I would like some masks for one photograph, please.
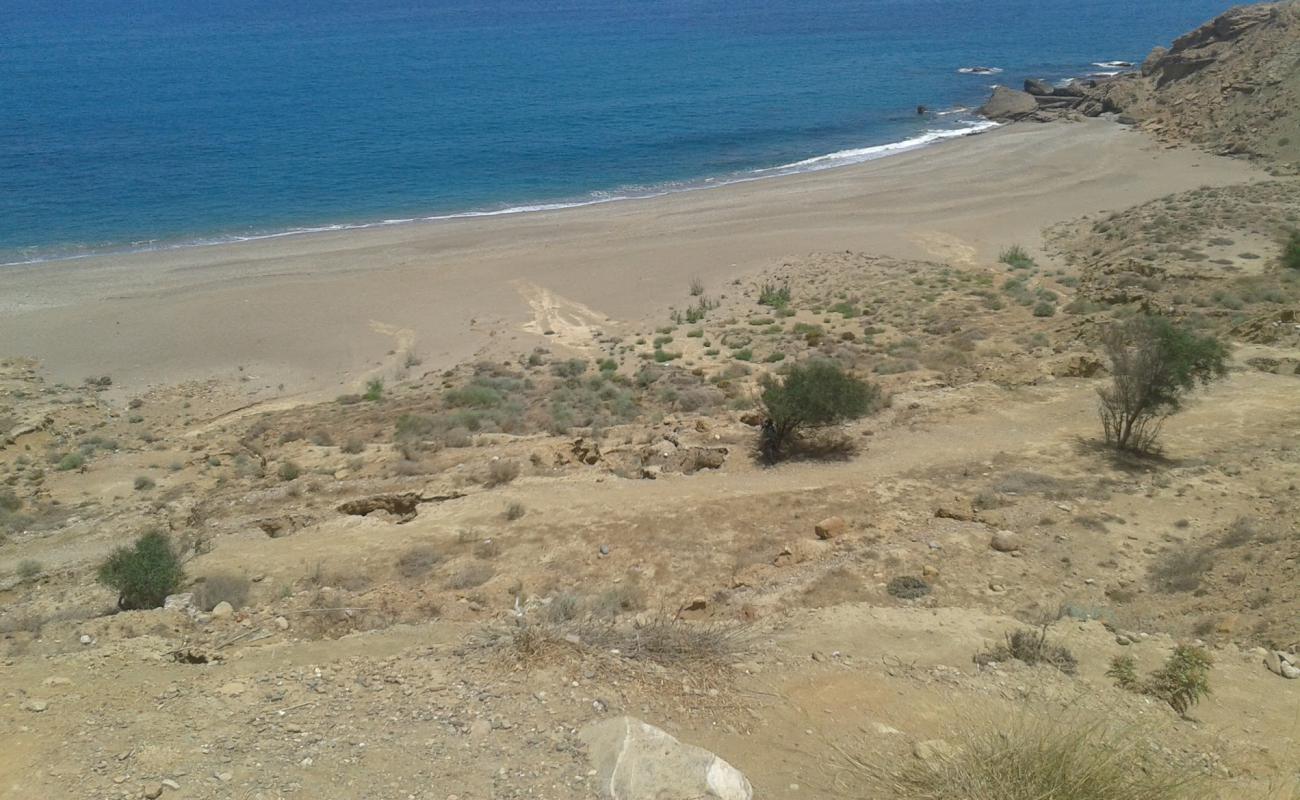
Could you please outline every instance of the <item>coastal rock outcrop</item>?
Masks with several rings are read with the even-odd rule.
[[[1038,103],[1033,95],[1003,86],[997,86],[988,101],[978,110],[980,114],[993,121],[1013,121],[1023,119],[1035,113],[1038,109]]]
[[[1195,144],[1220,154],[1241,154],[1271,161],[1280,172],[1300,170],[1300,64],[1295,43],[1300,40],[1300,4],[1275,3],[1236,7],[1175,40],[1168,48],[1157,46],[1136,70],[1056,87],[1036,78],[1026,79],[1024,94],[999,86],[981,112],[997,121],[1093,117],[1111,113],[1164,141]],[[1034,99],[1038,107],[1030,110],[1026,98]]]

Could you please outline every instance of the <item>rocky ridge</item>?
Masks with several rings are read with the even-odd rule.
[[[1296,113],[1300,83],[1300,5],[1290,2],[1235,7],[1164,47],[1154,49],[1137,70],[1106,79],[1075,81],[1061,88],[1033,78],[1026,80],[1022,91],[999,86],[980,113],[996,121],[1042,121],[1116,114],[1121,122],[1133,125],[1168,143],[1192,143],[1219,154],[1244,155],[1267,161],[1277,172],[1292,172],[1300,158],[1300,113]]]

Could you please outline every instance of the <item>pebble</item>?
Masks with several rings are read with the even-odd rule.
[[[178,791],[181,787],[177,781],[170,779],[164,779],[160,781],[161,785],[174,791]]]
[[[610,552],[610,546],[602,544],[599,548],[599,555],[603,557],[604,556],[608,556]]]
[[[224,619],[232,617],[234,612],[233,606],[229,602],[223,601],[215,605],[211,613],[212,619]]]
[[[87,634],[82,634],[79,638],[79,642],[83,645],[87,645],[92,644],[93,640],[91,636]]]
[[[37,713],[46,711],[48,707],[48,702],[42,699],[33,698],[26,701],[22,704],[22,709],[32,712]]]
[[[155,782],[153,783],[146,784],[143,790],[143,796],[148,800],[155,800],[161,796],[164,788],[162,782]]]

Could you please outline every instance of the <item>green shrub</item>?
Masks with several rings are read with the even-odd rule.
[[[556,362],[552,364],[551,372],[555,375],[562,378],[575,378],[580,376],[585,373],[588,367],[587,360],[575,358]]]
[[[443,396],[444,401],[449,407],[491,408],[501,404],[503,398],[500,393],[491,387],[478,385],[470,385],[446,391]]]
[[[363,399],[372,402],[378,401],[382,398],[384,390],[384,382],[380,379],[373,379],[368,382],[366,391],[363,395]]]
[[[283,461],[280,465],[277,471],[277,475],[281,480],[286,482],[294,480],[299,477],[301,473],[301,468],[295,462],[289,461]]]
[[[999,257],[999,261],[1010,266],[1014,269],[1028,269],[1035,266],[1035,261],[1029,255],[1025,249],[1019,245],[1013,245],[1001,251]]]
[[[68,471],[81,468],[85,462],[84,456],[78,452],[74,452],[63,455],[58,459],[56,468],[61,471]]]
[[[863,416],[874,410],[880,400],[878,388],[847,373],[835,361],[815,360],[791,368],[783,378],[765,376],[762,381],[761,404],[770,424],[765,425],[760,448],[765,459],[772,462],[782,457],[788,445],[806,429],[830,426]]]
[[[758,304],[768,306],[777,309],[783,308],[790,303],[791,295],[788,284],[777,285],[766,281],[760,288]]]
[[[1055,315],[1056,311],[1056,306],[1052,303],[1044,300],[1038,302],[1034,307],[1032,312],[1035,317],[1050,317]]]
[[[1210,655],[1202,648],[1189,645],[1178,645],[1162,667],[1151,675],[1144,688],[1145,693],[1164,700],[1181,716],[1185,716],[1189,709],[1210,693],[1208,678],[1212,663]]]
[[[166,535],[158,531],[151,531],[141,536],[131,547],[119,547],[97,570],[97,581],[119,592],[118,607],[124,610],[155,608],[161,606],[166,596],[175,592],[185,580],[181,562]]]
[[[1112,658],[1109,669],[1105,673],[1107,677],[1112,678],[1118,687],[1127,690],[1136,690],[1141,685],[1136,672],[1136,661],[1132,655],[1118,655]]]
[[[135,477],[133,484],[135,490],[140,491],[146,491],[154,488],[156,484],[152,478],[143,475]]]
[[[32,559],[24,559],[17,564],[16,573],[19,578],[25,581],[31,580],[37,576],[43,571],[43,567],[40,562]]]
[[[1300,270],[1300,231],[1296,231],[1291,234],[1283,247],[1281,258],[1283,264],[1286,268],[1294,270]]]
[[[1153,445],[1163,420],[1181,409],[1183,397],[1198,385],[1226,376],[1228,352],[1224,344],[1212,336],[1201,336],[1162,317],[1140,315],[1110,326],[1102,337],[1112,368],[1112,384],[1101,391],[1100,413],[1106,442],[1119,450],[1146,451]]]
[[[22,501],[12,490],[0,490],[0,511],[9,512],[17,512],[22,506]]]

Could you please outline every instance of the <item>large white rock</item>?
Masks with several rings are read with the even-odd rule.
[[[588,749],[588,755],[596,771],[602,797],[616,800],[752,800],[751,784],[740,771],[709,751],[681,742],[666,732],[632,717],[623,716],[591,724],[582,730],[580,736]]]

